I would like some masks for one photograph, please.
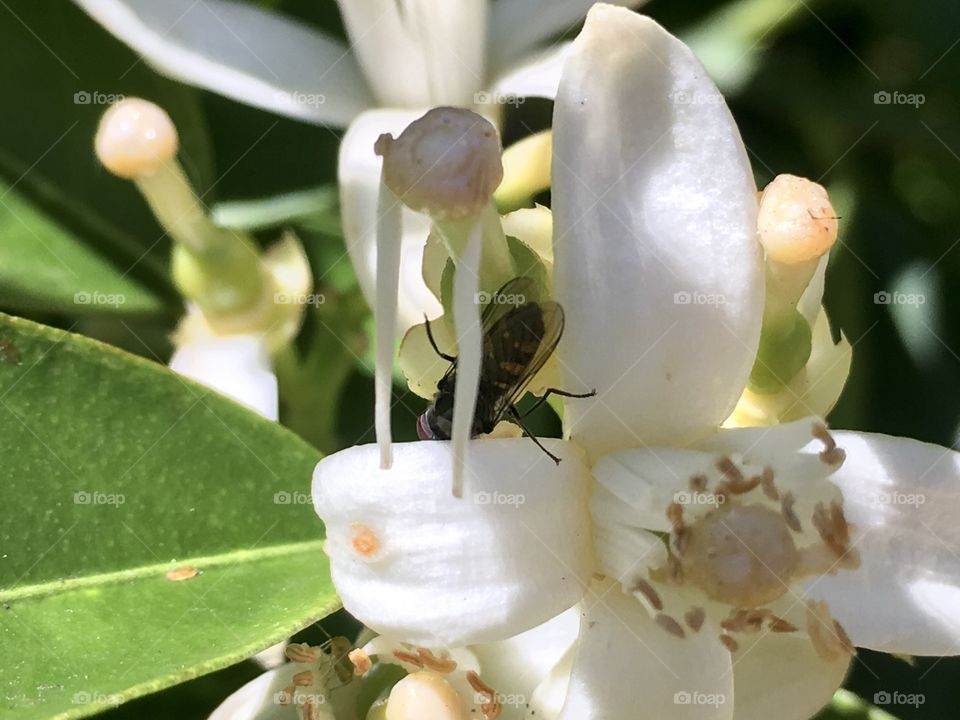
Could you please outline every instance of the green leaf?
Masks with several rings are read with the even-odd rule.
[[[0,250],[0,302],[9,307],[59,311],[74,315],[93,313],[139,313],[160,311],[164,305],[158,296],[118,270],[70,231],[52,220],[8,184],[0,180]]]
[[[171,115],[180,136],[180,159],[201,194],[213,185],[217,176],[199,92],[161,77],[71,2],[55,2],[55,9],[26,0],[8,0],[0,6],[0,46],[17,65],[30,71],[0,73],[0,95],[7,100],[5,113],[0,113],[0,177],[34,204],[35,213],[22,219],[30,228],[41,212],[90,248],[121,275],[179,305],[167,272],[171,245],[132,183],[115,177],[99,166],[92,145],[98,121],[110,102],[121,96],[141,96],[161,105]],[[31,309],[56,288],[37,282],[27,304]],[[0,265],[16,252],[4,242],[0,244]],[[9,213],[10,196],[0,191],[0,212]],[[42,259],[42,255],[24,255],[19,262]],[[64,253],[63,262],[73,263],[75,253]],[[43,272],[40,262],[34,262],[33,272]],[[59,308],[59,298],[53,297],[51,305]],[[79,275],[86,267],[73,268]],[[204,196],[208,205],[215,198]]]
[[[80,717],[233,663],[285,637],[330,612],[337,605],[322,547],[323,529],[310,504],[310,477],[319,453],[290,432],[206,388],[177,376],[163,367],[90,340],[0,314],[0,451],[5,507],[0,522],[0,713],[7,720]],[[167,574],[178,567],[183,580]]]

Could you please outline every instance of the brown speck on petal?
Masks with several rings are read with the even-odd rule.
[[[367,559],[371,558],[377,554],[381,547],[381,541],[374,531],[362,523],[353,523],[351,526],[351,545],[355,552],[362,557]]]
[[[183,566],[169,570],[165,575],[165,577],[168,581],[175,582],[184,581],[192,578],[200,574],[200,570],[193,566]]]

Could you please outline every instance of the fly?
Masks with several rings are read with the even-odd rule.
[[[564,327],[564,314],[561,305],[554,301],[536,302],[536,286],[530,278],[520,277],[508,282],[494,295],[482,314],[482,359],[476,406],[471,431],[471,437],[492,432],[497,423],[507,415],[558,465],[561,459],[549,452],[523,423],[523,418],[544,403],[550,395],[574,398],[594,397],[596,389],[580,395],[553,388],[548,389],[524,415],[520,415],[515,404],[523,394],[530,382],[547,361],[559,343]],[[452,436],[454,392],[456,382],[457,358],[439,350],[427,320],[426,331],[434,352],[452,364],[438,383],[436,393],[430,405],[417,421],[418,436],[424,440],[448,440]]]

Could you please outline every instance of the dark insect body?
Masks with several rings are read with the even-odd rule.
[[[515,405],[531,381],[547,361],[559,342],[564,328],[564,315],[562,307],[554,301],[536,302],[536,286],[530,278],[520,277],[510,281],[492,296],[481,317],[482,331],[482,359],[476,406],[471,431],[471,437],[489,433],[506,416],[521,427],[524,433],[559,465],[560,459],[548,451],[524,425]],[[424,440],[446,440],[451,438],[457,366],[457,358],[441,352],[437,346],[427,320],[426,330],[431,344],[439,356],[452,364],[440,380],[432,403],[418,419],[417,426],[418,435]],[[529,409],[528,414],[544,403],[551,394],[576,398],[592,397],[597,391],[577,394],[551,388]]]

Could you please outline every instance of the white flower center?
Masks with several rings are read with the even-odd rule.
[[[688,527],[681,563],[685,578],[705,592],[712,599],[735,606],[755,607],[772,602],[787,592],[791,578],[798,565],[800,556],[790,530],[781,514],[761,504],[741,505],[732,504],[711,512]]]

